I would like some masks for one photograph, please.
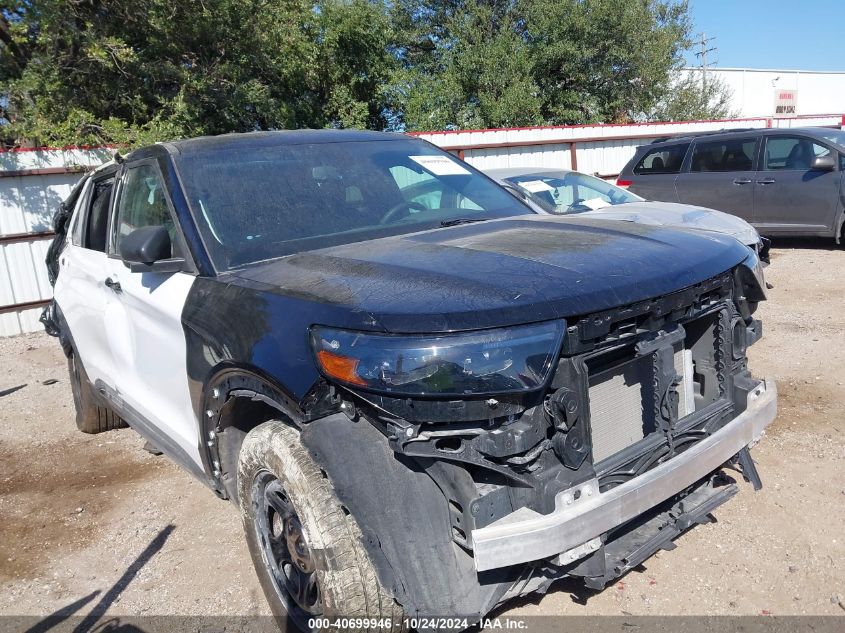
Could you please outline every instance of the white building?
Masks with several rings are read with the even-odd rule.
[[[819,115],[845,112],[845,71],[813,71],[733,68],[712,68],[707,70],[708,76],[720,78],[733,92],[731,107],[740,118]],[[699,69],[687,67],[686,72],[701,73]]]

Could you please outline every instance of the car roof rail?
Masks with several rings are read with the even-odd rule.
[[[678,140],[691,139],[705,136],[721,134],[735,133],[753,131],[755,131],[759,128],[721,128],[723,129],[697,132],[682,133],[675,135],[670,135],[659,137],[651,141],[650,144],[654,144],[672,140]]]

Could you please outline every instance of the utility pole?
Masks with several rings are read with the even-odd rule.
[[[716,46],[708,47],[709,44],[717,38],[715,36],[707,37],[705,33],[698,33],[698,39],[693,42],[699,49],[695,54],[699,59],[699,67],[701,72],[702,82],[702,90],[706,92],[706,75],[708,68],[716,64],[717,62],[707,63],[708,54],[717,50]]]

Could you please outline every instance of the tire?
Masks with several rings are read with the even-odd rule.
[[[300,442],[297,430],[281,421],[275,420],[260,425],[246,435],[239,455],[238,472],[239,503],[251,558],[270,607],[283,629],[291,622],[302,631],[310,631],[309,618],[363,618],[383,620],[368,629],[374,631],[401,631],[403,609],[380,583],[364,546],[360,528],[338,499],[330,481]],[[382,626],[388,618],[391,625]],[[297,591],[298,586],[308,590]]]
[[[74,352],[68,358],[68,367],[76,414],[76,423],[79,430],[85,433],[94,434],[121,428],[127,428],[127,424],[109,408],[99,405],[96,398],[84,368]]]

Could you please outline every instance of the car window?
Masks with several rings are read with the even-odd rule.
[[[816,157],[829,155],[832,150],[805,137],[771,137],[767,139],[765,155],[765,170],[800,170],[805,171],[810,169],[812,160]]]
[[[87,219],[87,214],[88,202],[90,199],[90,190],[92,186],[90,179],[85,185],[85,189],[79,196],[76,201],[70,221],[68,225],[67,234],[69,242],[74,245],[81,247],[83,242],[83,228]]]
[[[529,209],[502,189],[454,157],[420,140],[399,137],[388,140],[276,144],[259,147],[242,145],[224,153],[215,148],[200,149],[175,156],[183,186],[207,248],[217,268],[223,270],[304,251],[436,228],[456,220],[483,220],[531,213]]]
[[[75,234],[72,239],[79,240],[74,242],[87,249],[102,252],[106,252],[107,234],[111,196],[115,179],[111,177],[94,182],[90,194],[85,202],[86,207],[84,219],[80,218],[78,224],[80,232],[76,232],[76,225],[74,229]]]
[[[694,146],[690,168],[690,172],[723,172],[752,171],[757,147],[757,138],[746,138],[744,139],[734,139],[710,141],[698,141]]]
[[[168,230],[173,248],[172,258],[180,256],[174,222],[168,206],[163,182],[157,168],[151,164],[143,164],[136,167],[129,167],[126,172],[118,206],[114,232],[113,252],[119,253],[122,240],[136,229],[151,226],[163,226]]]
[[[390,172],[405,200],[421,205],[429,210],[441,208],[443,200],[443,184],[427,172],[419,173],[405,166],[399,165],[389,168]],[[419,209],[411,207],[409,213],[416,213]]]
[[[633,172],[640,175],[653,174],[666,174],[677,173],[680,171],[684,158],[689,147],[689,143],[680,144],[660,147],[649,150],[636,165]]]
[[[577,213],[629,202],[641,201],[642,199],[627,191],[598,178],[575,172],[563,172],[559,175],[542,173],[507,177],[508,181],[519,186],[530,194],[539,205],[553,213]]]

